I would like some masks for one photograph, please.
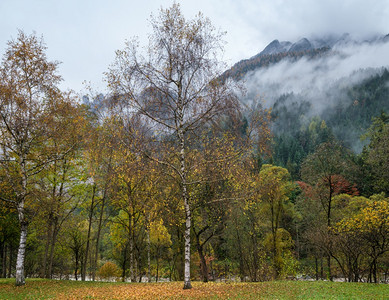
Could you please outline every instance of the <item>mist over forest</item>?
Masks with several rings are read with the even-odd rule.
[[[371,124],[373,118],[389,110],[389,104],[387,100],[389,81],[387,68],[389,64],[389,58],[386,54],[389,50],[389,36],[377,36],[362,40],[356,40],[348,34],[343,35],[308,39],[304,38],[294,43],[287,41],[274,40],[263,51],[249,59],[239,62],[224,73],[243,83],[245,90],[243,101],[249,105],[253,99],[260,99],[265,107],[271,109],[273,118],[272,129],[276,141],[275,152],[279,151],[280,139],[295,139],[300,132],[308,127],[314,117],[324,120],[336,137],[356,153],[360,153],[369,140],[362,140],[362,136]],[[292,157],[296,154],[289,150],[287,157],[273,157],[285,167],[288,160],[298,166],[307,153],[300,154],[298,159]],[[294,148],[291,144],[281,147]],[[298,176],[298,169],[294,172]]]

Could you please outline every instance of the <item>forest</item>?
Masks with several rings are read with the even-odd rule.
[[[184,289],[191,288],[191,280],[265,281],[279,279],[339,279],[356,282],[389,282],[389,115],[387,110],[389,72],[385,69],[358,85],[345,87],[345,93],[357,99],[347,107],[339,107],[324,116],[314,116],[304,123],[300,117],[310,106],[304,102],[293,101],[294,95],[284,95],[268,110],[256,98],[248,105],[241,101],[236,92],[242,85],[235,77],[241,75],[226,76],[224,66],[217,58],[223,48],[223,35],[201,14],[189,21],[184,18],[177,3],[151,20],[152,27],[147,54],[142,53],[136,42],[128,41],[125,48],[116,52],[116,58],[105,74],[110,94],[93,93],[80,97],[73,92],[60,90],[61,77],[57,72],[59,63],[47,60],[44,39],[20,31],[15,39],[9,41],[0,66],[0,277],[15,277],[17,285],[24,285],[26,277],[84,280],[118,280],[134,282],[184,281]],[[352,140],[341,127],[358,127],[357,138],[365,139],[362,152],[352,151]],[[308,55],[328,55],[325,49]],[[285,105],[287,98],[294,105]]]

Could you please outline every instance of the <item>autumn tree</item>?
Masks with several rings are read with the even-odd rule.
[[[342,243],[342,251],[346,254],[348,262],[342,269],[344,273],[349,279],[349,281],[359,281],[363,279],[364,267],[368,270],[367,280],[370,282],[379,282],[379,261],[389,250],[389,200],[382,195],[373,195],[369,200],[365,199],[364,203],[360,205],[358,210],[351,214],[347,214],[337,223],[333,227],[334,232],[339,238],[340,243],[344,240],[348,243]]]
[[[88,105],[88,109],[91,116],[90,123],[85,126],[87,133],[83,135],[84,146],[82,150],[82,155],[84,159],[82,160],[84,181],[89,181],[90,185],[86,183],[85,187],[91,191],[89,195],[88,207],[85,207],[88,214],[89,221],[86,253],[82,270],[82,279],[85,279],[87,257],[91,256],[91,270],[92,280],[95,280],[99,255],[99,248],[101,244],[101,234],[103,227],[105,210],[106,210],[111,189],[111,184],[113,176],[113,157],[118,149],[116,140],[114,123],[113,118],[104,115],[105,108],[100,104],[100,111],[95,107]],[[95,237],[94,252],[92,249],[92,238],[91,234],[93,219],[97,219],[97,227]],[[101,96],[96,96],[97,101],[102,101]]]
[[[29,36],[20,31],[16,40],[9,41],[0,68],[0,131],[1,163],[5,174],[5,178],[12,186],[15,199],[1,199],[14,204],[17,209],[20,226],[20,240],[17,258],[16,275],[16,284],[21,285],[25,284],[24,273],[24,262],[26,247],[27,228],[29,221],[26,210],[30,202],[35,200],[34,193],[34,177],[50,162],[56,159],[56,153],[51,151],[49,141],[51,137],[48,127],[54,118],[51,114],[52,104],[62,97],[57,85],[61,79],[56,73],[58,63],[48,61],[45,52],[46,48],[42,40],[33,35]]]
[[[233,202],[227,219],[224,237],[227,241],[225,246],[228,252],[225,259],[230,259],[237,262],[240,277],[243,282],[247,276],[252,281],[268,280],[272,277],[267,275],[269,274],[265,260],[266,253],[262,243],[264,235],[264,224],[261,214],[262,204],[259,198],[258,168],[252,159],[241,161],[238,165],[238,172],[234,172],[234,188],[242,197]]]
[[[358,195],[358,191],[355,186],[346,179],[346,175],[355,174],[355,164],[352,156],[350,152],[335,141],[331,141],[322,144],[317,148],[315,152],[307,156],[302,165],[301,170],[301,176],[303,181],[309,185],[301,184],[300,186],[304,187],[307,197],[308,194],[320,203],[321,211],[324,212],[324,222],[323,224],[326,228],[321,232],[322,238],[322,245],[325,249],[327,253],[327,263],[329,278],[332,279],[331,270],[331,239],[329,235],[329,229],[332,224],[333,212],[333,199],[336,194],[347,193],[354,195]],[[317,239],[318,233],[313,236]]]
[[[173,146],[173,155],[157,157],[153,152],[152,157],[171,169],[178,180],[185,209],[185,261],[184,284],[185,289],[191,288],[190,277],[190,261],[192,206],[189,191],[190,182],[188,181],[190,169],[188,157],[188,135],[214,118],[217,114],[222,114],[236,106],[236,98],[233,93],[231,84],[217,80],[221,70],[218,58],[222,49],[222,34],[216,31],[209,20],[200,14],[192,20],[185,19],[178,4],[174,4],[171,8],[161,9],[159,17],[153,17],[151,21],[153,31],[149,38],[149,45],[144,57],[138,50],[138,44],[135,40],[127,42],[125,50],[116,51],[116,59],[107,74],[109,85],[113,92],[113,98],[119,104],[125,104],[131,107],[130,111],[140,114],[153,125],[155,134],[159,134],[156,141],[161,141],[163,136],[170,135]]]
[[[77,207],[80,201],[77,190],[80,182],[81,173],[80,158],[80,150],[83,145],[83,139],[81,139],[87,129],[86,111],[79,106],[76,101],[71,98],[65,98],[49,105],[53,106],[50,110],[52,120],[48,125],[52,155],[57,158],[46,166],[46,168],[37,176],[36,183],[40,193],[35,196],[40,200],[35,202],[37,205],[34,210],[37,211],[37,215],[46,239],[44,252],[42,261],[43,263],[41,273],[41,277],[51,278],[53,274],[53,263],[55,250],[58,238],[61,232],[63,225]]]
[[[207,282],[209,278],[209,267],[206,260],[207,246],[211,244],[211,241],[221,235],[225,226],[229,207],[236,196],[231,178],[236,170],[237,167],[236,160],[241,157],[240,147],[235,147],[234,142],[238,142],[235,137],[226,131],[222,135],[216,131],[206,131],[205,134],[214,136],[212,142],[204,144],[200,151],[191,151],[190,157],[196,167],[196,171],[191,174],[191,181],[196,183],[191,186],[192,212],[193,217],[192,228],[194,236],[194,244],[200,259],[200,273],[203,282]],[[205,161],[209,162],[206,164],[202,163]]]

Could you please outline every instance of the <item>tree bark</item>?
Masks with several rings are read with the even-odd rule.
[[[27,227],[28,227],[27,223],[24,219],[24,214],[20,212],[19,213],[19,218],[21,218],[21,222],[20,220],[21,225],[20,240],[17,257],[16,268],[16,286],[20,286],[25,284],[24,266],[25,256],[26,245],[27,233]]]
[[[202,279],[203,282],[208,282],[209,278],[208,273],[209,275],[209,273],[204,253],[204,245],[212,238],[213,234],[212,232],[203,242],[200,241],[200,237],[209,227],[208,225],[204,227],[197,232],[196,231],[194,227],[196,226],[193,224],[193,231],[195,235],[196,246],[198,254],[199,254],[200,262],[200,267]]]
[[[208,282],[208,269],[205,258],[203,251],[203,247],[200,245],[198,245],[197,248],[200,259],[201,272],[202,276],[202,281],[204,282]]]
[[[146,228],[147,244],[147,254],[148,266],[147,275],[148,281],[150,284],[151,280],[151,249],[150,232],[150,227],[149,220],[150,219],[146,218],[147,230]]]
[[[24,266],[26,246],[27,232],[28,223],[26,219],[25,212],[25,203],[27,192],[27,178],[26,165],[24,157],[22,155],[21,159],[20,166],[22,174],[21,183],[21,193],[19,194],[17,208],[18,216],[20,227],[20,240],[18,250],[16,265],[16,286],[20,286],[25,284]]]
[[[185,232],[184,236],[185,242],[185,252],[184,250],[185,255],[184,262],[185,260],[184,267],[184,289],[188,289],[192,288],[190,280],[190,254],[191,242],[190,238],[191,220],[191,211],[189,206],[187,197],[185,196],[184,195],[185,203],[185,212],[186,216],[185,227]],[[186,193],[185,191],[184,194]]]
[[[191,231],[191,211],[188,194],[187,187],[186,177],[185,152],[184,133],[182,129],[182,120],[179,127],[178,134],[180,145],[180,157],[181,177],[181,181],[182,197],[184,202],[185,216],[185,231],[184,235],[185,247],[184,254],[185,252],[184,259],[184,289],[191,289],[192,287],[190,279],[190,269],[191,251],[190,253],[191,247],[191,239],[190,235]]]

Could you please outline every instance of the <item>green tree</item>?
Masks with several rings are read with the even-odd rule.
[[[375,118],[372,125],[365,136],[370,139],[370,143],[365,150],[368,153],[365,153],[365,161],[367,165],[369,172],[371,172],[373,187],[376,192],[384,191],[388,196],[389,192],[389,115],[382,113],[379,117]]]
[[[289,200],[289,196],[296,187],[292,184],[290,174],[285,168],[269,165],[263,165],[258,175],[259,192],[258,196],[263,206],[264,215],[268,220],[270,224],[270,234],[272,258],[276,278],[278,278],[282,272],[282,267],[283,263],[282,259],[283,251],[286,251],[291,246],[290,242],[284,246],[285,240],[290,240],[290,234],[284,229],[280,228],[282,218],[288,213],[293,213],[294,210],[292,204]]]

